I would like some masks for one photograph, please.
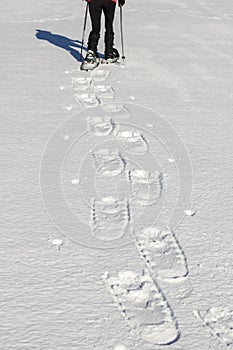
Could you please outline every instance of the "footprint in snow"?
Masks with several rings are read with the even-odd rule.
[[[162,181],[163,177],[161,173],[157,172],[149,172],[145,170],[138,169],[134,170],[128,170],[128,178],[130,185],[131,198],[133,199],[134,203],[145,206],[155,204],[157,200],[161,197],[162,189]]]
[[[149,149],[148,145],[144,137],[140,132],[140,131],[135,128],[128,128],[124,126],[118,125],[114,131],[115,138],[119,140],[124,148],[124,151],[135,155],[139,155],[147,153]]]
[[[212,307],[205,311],[204,312],[198,311],[194,311],[194,314],[201,320],[202,324],[208,328],[212,334],[212,335],[216,337],[223,343],[228,346],[232,346],[233,344],[233,309],[226,307]]]
[[[87,91],[90,85],[91,79],[89,78],[79,77],[81,78],[72,78],[72,88],[76,91]]]
[[[92,82],[94,83],[97,82],[101,82],[105,81],[108,77],[110,72],[109,71],[101,70],[93,70],[91,73]]]
[[[98,106],[100,102],[96,94],[92,93],[79,93],[81,94],[76,94],[75,97],[77,101],[78,102],[85,107],[96,107]]]
[[[140,230],[135,229],[132,233],[138,250],[142,258],[145,262],[149,270],[152,274],[152,276],[160,277],[162,279],[166,281],[176,281],[183,280],[188,274],[188,269],[187,260],[185,255],[176,237],[174,232],[169,228],[165,227],[161,229],[156,227],[147,227]]]
[[[117,176],[123,173],[125,169],[126,162],[125,161],[118,150],[104,149],[98,149],[91,152],[94,160],[94,164],[96,169],[97,174],[101,177],[107,177],[109,178]]]
[[[113,88],[111,86],[107,85],[92,85],[93,90],[94,92],[100,99],[105,98],[110,99],[114,98],[115,94]]]
[[[105,136],[109,136],[112,132],[114,128],[114,124],[111,118],[109,117],[95,116],[97,117],[87,117],[87,120],[89,132],[96,136],[100,137]]]
[[[141,339],[148,343],[155,345],[166,345],[174,343],[179,338],[180,334],[176,320],[172,311],[164,295],[158,286],[151,278],[149,274],[145,271],[140,274],[133,271],[120,271],[117,275],[105,274],[104,278],[110,291],[117,303],[122,315],[132,329],[137,332]]]
[[[100,200],[94,198],[92,202],[92,221],[91,223],[93,234],[98,239],[106,241],[111,241],[122,238],[125,234],[129,224],[130,218],[128,200],[126,199],[122,200],[118,200],[113,197],[105,197]]]

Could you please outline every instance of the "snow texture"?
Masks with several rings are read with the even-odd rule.
[[[194,313],[198,316],[203,323],[203,325],[207,327],[215,337],[217,337],[222,342],[228,346],[232,346],[233,342],[233,310],[227,307],[223,308],[224,307],[212,307],[203,313],[195,311]]]
[[[16,2],[2,1],[0,5],[1,69],[1,131],[0,144],[1,166],[1,215],[0,226],[1,234],[0,257],[1,274],[0,313],[1,322],[0,341],[3,350],[107,350],[162,350],[214,350],[233,349],[232,320],[233,315],[232,214],[233,203],[232,188],[233,160],[232,156],[233,64],[233,3],[226,0],[167,0],[127,1],[123,9],[124,37],[126,60],[114,65],[100,65],[92,72],[80,71],[82,35],[86,2],[71,0],[20,0]],[[115,21],[115,46],[121,49],[118,6]],[[87,51],[86,43],[90,25],[89,16],[82,55]],[[102,27],[99,49],[102,58],[104,50]]]

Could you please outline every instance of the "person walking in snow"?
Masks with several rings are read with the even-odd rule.
[[[91,18],[92,29],[89,35],[88,42],[88,51],[84,61],[88,63],[92,63],[95,64],[99,61],[99,57],[97,51],[98,44],[100,36],[101,24],[101,16],[103,11],[105,18],[105,35],[104,39],[105,47],[105,59],[110,63],[117,61],[119,59],[119,55],[118,51],[114,47],[114,35],[113,24],[116,6],[117,1],[120,7],[124,6],[125,0],[86,0],[88,3],[90,16]]]

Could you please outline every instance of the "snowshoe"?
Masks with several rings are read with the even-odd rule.
[[[88,50],[87,54],[84,60],[81,65],[80,69],[83,70],[89,71],[94,69],[99,65],[100,61],[99,57],[97,53],[91,50]]]
[[[114,63],[115,63],[119,60],[120,56],[118,50],[114,48],[113,49],[111,52],[107,53],[105,53],[105,60],[104,58],[103,63],[109,64]]]

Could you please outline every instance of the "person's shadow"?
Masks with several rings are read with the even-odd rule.
[[[67,51],[79,62],[83,62],[84,58],[82,54],[81,55],[82,42],[78,40],[73,40],[63,36],[56,34],[51,33],[51,32],[38,29],[37,29],[35,35],[37,39],[41,40],[45,40],[56,46],[66,50]],[[87,51],[87,47],[83,44],[83,51]]]
[[[84,58],[85,57],[81,54],[81,50],[83,51],[87,51],[87,48],[84,44],[82,50],[82,42],[79,40],[75,40],[56,34],[54,34],[48,31],[37,29],[35,35],[37,39],[41,40],[45,40],[56,46],[61,48],[64,49],[69,52],[74,59],[80,62],[83,62]],[[100,58],[104,58],[104,56],[102,53],[98,53]]]

